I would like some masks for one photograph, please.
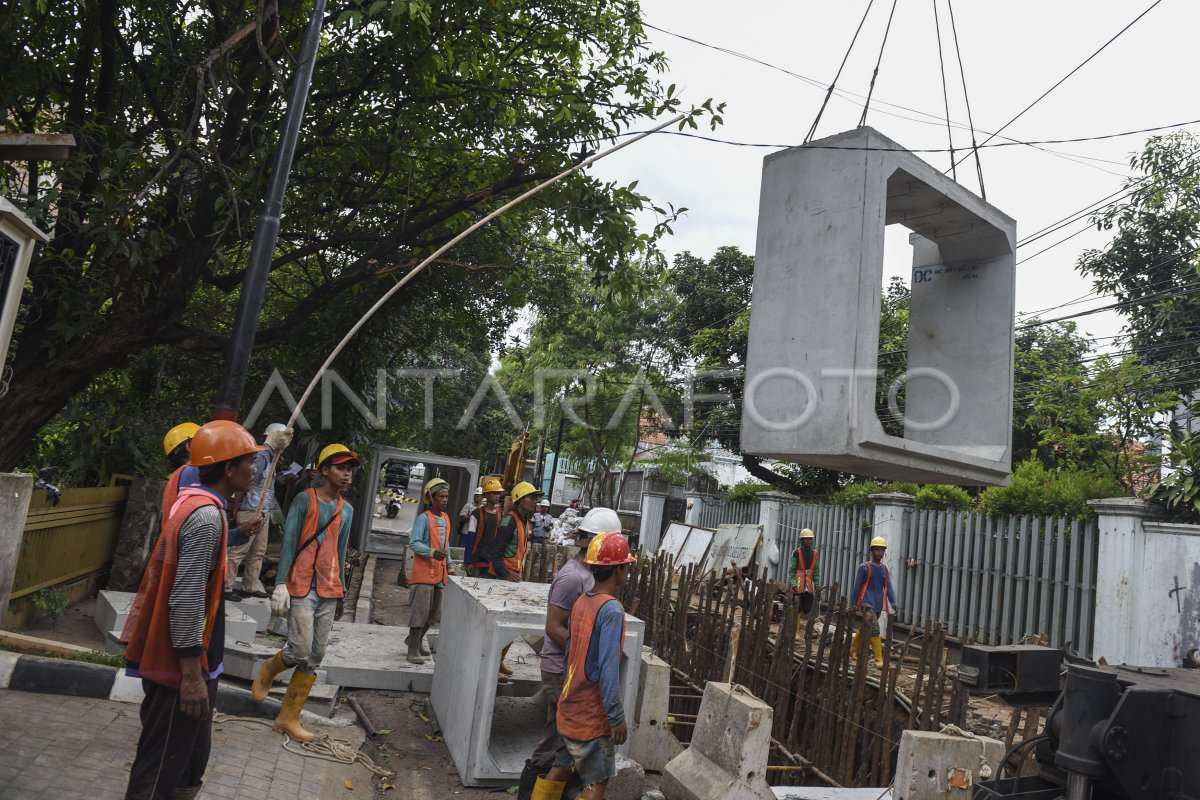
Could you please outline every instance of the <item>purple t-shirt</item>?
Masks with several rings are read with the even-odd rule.
[[[566,562],[553,579],[549,592],[548,603],[569,612],[578,598],[585,592],[590,591],[594,586],[594,577],[589,567],[573,558]],[[541,671],[557,674],[565,674],[565,652],[550,637],[546,636],[541,655]]]

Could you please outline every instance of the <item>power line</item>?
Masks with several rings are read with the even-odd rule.
[[[964,67],[951,0],[947,0],[947,5],[949,10],[953,35],[961,79],[966,110],[971,131],[972,150],[976,159],[977,175],[981,197],[986,201],[986,195],[979,152],[979,146],[976,142],[976,132],[970,106]],[[952,169],[956,166],[952,158]]]
[[[935,25],[935,29],[938,51],[941,82],[943,91],[944,109],[946,120],[946,127],[949,146],[952,177],[957,182],[957,173],[954,155],[955,151],[953,138],[952,127],[950,123],[950,115],[943,46],[941,36],[937,0],[932,0],[932,5]]]
[[[986,144],[1001,133],[1044,99],[1097,56],[1163,1],[1155,0],[1145,10],[1108,40],[1082,62],[1074,68],[1044,92],[988,137],[983,143]]]

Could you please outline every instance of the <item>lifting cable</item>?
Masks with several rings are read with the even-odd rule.
[[[898,0],[894,0],[885,29],[876,63],[869,86],[863,109],[858,125],[860,127],[865,126],[870,103],[886,45]]]
[[[955,160],[955,152],[950,115],[944,58],[943,45],[940,32],[940,24],[937,4],[938,0],[932,0],[932,4],[934,17],[942,87],[943,91],[944,107],[946,126],[948,136],[952,178],[957,182],[957,176]]]
[[[963,91],[964,101],[971,135],[972,149],[976,163],[977,177],[979,185],[981,199],[987,200],[979,154],[979,146],[976,140],[976,136],[970,104],[961,51],[952,4],[952,0],[947,0],[948,7]],[[985,140],[985,144],[1005,129],[1002,127]],[[957,166],[958,162],[952,162],[952,170]]]
[[[873,5],[874,0],[869,0],[861,20],[852,38],[837,72],[833,80],[828,87],[825,96],[817,114],[804,140],[805,145],[813,139],[822,116],[833,93],[854,46]]]

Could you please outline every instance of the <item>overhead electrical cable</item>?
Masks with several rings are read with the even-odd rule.
[[[943,44],[941,37],[937,0],[932,0],[932,5],[935,25],[935,29],[939,59],[941,81],[943,92],[944,108],[947,134],[949,147],[952,177],[957,182],[957,175],[954,142],[951,123],[946,76]]]
[[[986,201],[986,192],[984,184],[978,145],[976,139],[976,133],[971,110],[963,62],[951,0],[947,0],[958,63],[962,86],[964,99],[971,135],[972,150],[976,159],[977,175],[981,197]],[[956,168],[956,163],[952,161],[952,169]],[[999,133],[998,130],[992,137]]]

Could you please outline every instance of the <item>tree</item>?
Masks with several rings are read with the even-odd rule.
[[[2,167],[7,189],[54,238],[30,269],[29,296],[16,333],[9,393],[0,399],[0,469],[12,468],[31,450],[36,432],[96,383],[123,382],[138,355],[159,347],[170,361],[211,366],[224,351],[281,116],[286,79],[308,12],[307,4],[186,1],[168,6],[137,0],[88,0],[79,4],[18,0],[0,19],[0,56],[7,67],[0,98],[6,125],[17,131],[60,130],[74,134],[80,146],[65,163]],[[273,354],[319,323],[343,331],[353,313],[403,271],[496,205],[587,156],[645,120],[680,107],[672,86],[663,85],[664,57],[648,48],[636,0],[603,4],[456,0],[349,0],[327,17],[304,131],[298,147],[257,345]],[[483,286],[508,310],[523,306],[521,266],[530,247],[549,232],[587,253],[591,279],[621,287],[630,264],[645,258],[665,228],[639,233],[633,217],[651,202],[631,187],[576,174],[476,236],[424,280],[428,289],[458,282],[468,291]],[[169,388],[194,397],[214,378],[202,369]],[[397,301],[389,313],[423,318],[419,288]],[[308,352],[296,369],[309,374],[322,355]],[[476,270],[497,270],[501,278],[475,281]],[[424,336],[449,334],[425,324]]]
[[[1129,344],[1142,363],[1154,370],[1159,382],[1186,396],[1200,386],[1200,373],[1196,368],[1196,332],[1200,327],[1200,137],[1183,131],[1150,138],[1141,153],[1131,158],[1131,166],[1142,174],[1126,181],[1127,194],[1121,201],[1105,208],[1091,219],[1099,229],[1114,232],[1113,240],[1103,249],[1086,251],[1078,260],[1077,268],[1092,279],[1096,291],[1116,298],[1120,312],[1126,317]]]
[[[1081,437],[1095,432],[1100,412],[1092,397],[1084,397],[1078,390],[1088,382],[1086,357],[1092,352],[1092,340],[1078,333],[1076,324],[1072,321],[1044,323],[1035,317],[1024,321],[1015,332],[1012,464],[1019,464],[1034,455],[1048,468],[1067,466],[1053,448],[1043,446],[1043,430],[1054,429],[1065,435]]]

